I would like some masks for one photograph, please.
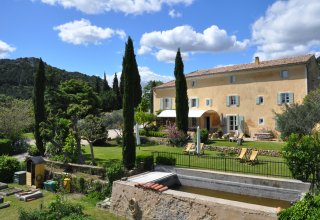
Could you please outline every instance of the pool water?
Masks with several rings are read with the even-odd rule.
[[[276,207],[287,208],[291,206],[290,202],[286,201],[279,200],[266,198],[244,195],[233,193],[227,192],[208,189],[186,186],[182,185],[175,188],[174,189],[174,190],[191,193],[207,196],[224,199],[253,204],[266,206],[271,207]]]

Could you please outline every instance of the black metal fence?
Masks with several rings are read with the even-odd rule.
[[[233,158],[221,156],[202,155],[182,154],[177,153],[161,152],[152,152],[156,162],[158,157],[175,158],[175,162],[176,166],[180,167],[197,168],[228,172],[234,172],[248,174],[253,174],[265,176],[283,177],[288,178],[292,178],[291,173],[287,165],[284,161],[278,160],[262,160],[258,159],[256,163],[253,164]],[[168,165],[163,163],[162,163],[162,165]]]

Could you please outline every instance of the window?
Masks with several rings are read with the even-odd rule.
[[[239,106],[240,102],[240,97],[235,95],[231,95],[233,96],[227,96],[226,103],[228,107],[231,106]]]
[[[258,105],[262,105],[264,102],[264,97],[262,96],[258,96],[256,99],[256,104]]]
[[[231,75],[229,79],[230,84],[231,83],[235,83],[236,81],[236,76],[235,75]]]
[[[236,131],[238,130],[237,117],[238,116],[233,115],[235,116],[228,116],[229,126],[229,131]]]
[[[198,107],[199,103],[199,99],[197,98],[192,98],[189,100],[189,104],[190,106],[189,107],[193,108],[194,107]]]
[[[258,125],[264,125],[264,118],[262,117],[261,116],[258,120]]]
[[[212,106],[212,99],[208,98],[206,100],[205,98],[205,103],[207,107],[210,106]]]
[[[191,84],[192,87],[195,87],[196,85],[196,81],[192,81]]]
[[[292,104],[294,101],[294,94],[290,92],[285,92],[281,93],[278,93],[278,95],[277,99],[278,105],[287,104]]]
[[[172,109],[172,99],[171,97],[167,97],[165,98],[161,98],[160,103],[160,109]]]
[[[288,71],[286,70],[282,70],[281,73],[281,78],[284,79],[288,78]]]

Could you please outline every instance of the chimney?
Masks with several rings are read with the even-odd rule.
[[[260,64],[260,61],[258,56],[256,57],[255,58],[255,64]]]

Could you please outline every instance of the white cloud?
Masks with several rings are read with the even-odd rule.
[[[181,13],[176,11],[173,9],[168,12],[170,13],[168,13],[171,18],[177,18],[182,16],[182,14]]]
[[[154,73],[149,67],[145,66],[139,66],[138,68],[141,79],[141,84],[146,84],[148,82],[152,80],[159,80],[163,82],[167,82],[174,79],[172,76],[168,76],[157,74],[159,73]]]
[[[167,82],[175,79],[174,78],[173,76],[168,76],[159,74],[152,71],[149,67],[145,66],[138,66],[138,68],[141,80],[141,86],[144,87],[149,81],[154,80],[158,81]],[[106,76],[109,86],[112,87],[114,76],[114,74],[106,74]],[[117,75],[119,83],[120,83],[121,72],[117,72]]]
[[[181,4],[188,5],[192,4],[194,0],[40,0],[44,3],[51,5],[60,5],[65,8],[75,8],[78,10],[88,14],[97,14],[110,11],[122,12],[126,14],[139,14],[156,12],[160,11],[163,5],[174,5]]]
[[[289,1],[277,1],[268,8],[264,16],[260,17],[252,26],[252,38],[254,43],[257,44],[257,50],[254,56],[258,56],[264,59],[271,59],[294,55],[304,54],[320,47],[320,0],[291,0]]]
[[[238,41],[235,35],[229,36],[226,31],[214,25],[204,30],[203,33],[198,33],[190,26],[185,25],[176,27],[170,30],[162,31],[156,31],[148,33],[144,33],[140,40],[141,46],[137,53],[141,55],[143,54],[152,53],[153,50],[157,51],[155,54],[158,59],[166,57],[171,58],[173,53],[179,48],[185,53],[184,57],[188,56],[188,52],[211,52],[232,51],[243,50],[247,48],[249,41],[250,40]],[[168,59],[167,62],[172,62],[172,59]]]
[[[16,50],[17,49],[11,46],[5,42],[0,40],[0,58],[4,58],[8,56],[9,54],[10,53]]]
[[[91,25],[91,21],[84,19],[80,19],[82,20],[77,20],[60,25],[53,28],[54,30],[59,31],[59,36],[61,40],[65,42],[70,43],[77,45],[87,45],[91,43],[96,44],[100,44],[102,40],[104,40],[110,38],[115,35],[117,35],[122,39],[124,39],[126,35],[124,31],[122,30],[114,30],[110,28],[102,28],[97,26]]]
[[[155,53],[155,55],[157,59],[157,60],[170,63],[174,63],[177,52],[172,50],[163,49],[159,50],[159,51]],[[188,53],[182,52],[181,51],[181,55],[183,59],[183,60],[187,60],[188,58]]]

